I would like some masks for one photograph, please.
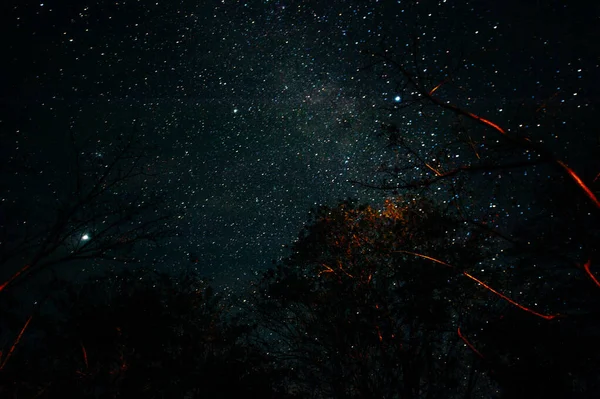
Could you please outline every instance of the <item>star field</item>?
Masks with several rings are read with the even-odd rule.
[[[294,241],[310,208],[349,197],[377,203],[386,193],[351,184],[350,180],[375,184],[399,161],[418,164],[417,157],[449,169],[501,143],[491,131],[475,147],[447,145],[455,139],[450,128],[457,118],[438,110],[405,108],[416,95],[398,86],[399,77],[393,68],[376,65],[366,69],[374,60],[361,51],[388,50],[399,59],[410,52],[413,72],[430,80],[431,89],[451,74],[452,84],[439,88],[438,98],[460,105],[547,146],[591,181],[598,170],[598,135],[589,133],[597,107],[599,68],[595,14],[568,2],[539,3],[464,1],[221,1],[120,1],[20,3],[6,6],[3,46],[6,68],[0,79],[4,112],[0,122],[4,181],[0,200],[5,204],[48,204],[60,179],[65,144],[72,134],[84,143],[90,159],[100,159],[118,135],[134,131],[153,147],[154,167],[162,174],[141,190],[157,190],[178,215],[179,236],[140,256],[163,269],[193,267],[226,286],[249,278],[285,254],[284,245]],[[476,193],[470,193],[471,213],[508,227],[535,214],[528,186],[553,177],[544,165],[511,171],[491,180],[479,175]],[[396,123],[415,154],[392,152],[379,135],[382,123]],[[400,177],[409,180],[430,176],[432,171],[422,168],[408,171]],[[448,203],[455,196],[444,188],[432,188],[439,201]],[[84,232],[83,240],[94,239],[93,233]],[[27,169],[11,167],[26,162]]]

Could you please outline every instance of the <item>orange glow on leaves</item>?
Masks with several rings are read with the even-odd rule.
[[[335,275],[335,270],[333,269],[329,266],[324,263],[320,264],[325,268],[318,273],[318,277],[319,276],[324,273],[334,273]],[[345,270],[344,270],[340,261],[338,261],[338,266],[341,271],[351,278],[354,278],[354,276],[349,273]]]
[[[381,214],[383,217],[391,219],[397,221],[403,220],[405,212],[405,209],[404,209],[391,199],[387,198],[384,202],[384,208]],[[372,216],[375,218],[375,215]]]
[[[355,234],[353,234],[353,236],[354,244],[357,246],[355,247],[360,247],[361,245],[359,237]]]
[[[22,273],[27,270],[30,266],[31,265],[25,265],[23,268],[16,273],[8,280],[1,285],[0,286],[0,292],[2,291],[13,281]]]
[[[31,315],[26,322],[22,328],[16,339],[12,345],[6,357],[0,366],[0,370],[2,370],[5,366],[7,362],[10,358],[16,347],[19,343],[24,333],[32,319],[33,316]]]
[[[589,259],[584,265],[584,269],[585,271],[595,284],[599,287],[600,287],[600,283],[596,277],[594,276],[590,270],[591,264],[591,259]]]
[[[484,359],[484,357],[464,336],[461,331],[460,327],[458,327],[457,331],[458,335],[469,348],[477,355],[481,358]]]

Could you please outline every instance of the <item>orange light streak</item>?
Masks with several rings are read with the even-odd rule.
[[[5,366],[7,362],[10,358],[16,347],[19,343],[24,333],[32,319],[33,315],[31,315],[26,322],[22,328],[15,341],[12,345],[6,357],[0,366],[0,370],[2,370]]]
[[[442,176],[442,173],[438,171],[438,170],[431,166],[427,163],[425,163],[426,167],[433,171],[437,176]]]
[[[409,251],[401,250],[400,250],[394,252],[398,252],[405,253],[420,257],[426,259],[430,260],[439,264],[452,268],[454,268],[455,267],[451,265],[438,259],[425,255]]]
[[[469,348],[477,355],[481,358],[484,359],[484,357],[466,338],[462,333],[460,327],[458,327],[457,331],[458,335]]]
[[[442,82],[440,83],[429,92],[429,95],[431,95],[441,87],[444,83],[445,82]]]
[[[600,287],[600,283],[596,277],[591,273],[590,269],[591,263],[591,259],[589,259],[584,265],[584,269],[585,271],[595,284],[599,287]]]
[[[31,265],[25,265],[23,268],[16,273],[8,280],[1,285],[0,286],[0,292],[2,291],[14,280],[22,273],[27,270],[30,266]]]
[[[468,116],[486,125],[491,127],[498,132],[512,140],[516,139],[508,135],[505,130],[495,123],[468,111],[462,109],[453,105],[445,103],[438,99],[433,97],[432,93],[436,91],[440,86],[441,84],[432,89],[428,94],[423,88],[422,92],[432,100],[436,104],[444,108],[449,109],[456,113]],[[584,191],[587,196],[593,201],[596,207],[600,208],[600,201],[583,182],[576,173],[561,161],[559,160],[555,160],[559,165],[564,168],[567,172]],[[410,75],[406,72],[402,66],[394,62],[391,62],[399,67],[402,72],[407,76],[417,88],[421,88],[419,86]],[[532,143],[530,139],[524,138],[523,140]],[[594,180],[595,181],[599,178],[600,174],[598,174]],[[385,55],[383,59],[389,60]]]
[[[486,284],[480,280],[479,280],[466,272],[462,272],[462,274],[483,286],[488,290],[493,293],[505,300],[511,304],[529,313],[548,320],[552,320],[560,315],[546,315],[539,313],[516,302],[505,295],[497,291]]]
[[[334,270],[330,267],[327,265],[323,263],[321,265],[326,268],[318,273],[319,276],[324,273],[334,273]]]
[[[547,315],[537,312],[518,303],[505,295],[494,289],[482,281],[478,279],[470,274],[462,270],[461,274],[476,282],[491,292],[515,306],[529,313],[547,320],[552,320],[560,315]],[[455,267],[447,263],[435,258],[425,255],[413,252],[400,250],[394,252],[398,252],[410,254],[426,259],[430,260],[437,263],[451,268],[456,269]]]
[[[576,183],[583,189],[586,194],[599,209],[600,207],[600,202],[594,194],[574,171],[563,162],[559,160],[555,161],[567,171],[567,172]]]
[[[88,367],[88,359],[87,352],[83,344],[83,343],[80,342],[80,343],[82,350],[83,357],[85,366],[86,366],[86,370]]]
[[[563,162],[559,160],[555,161],[560,165],[585,193],[593,202],[597,208],[600,208],[600,201],[589,188],[575,172]],[[493,128],[500,133],[504,135],[507,135],[506,131],[496,124],[473,113],[467,112],[469,116]]]
[[[600,208],[600,201],[589,188],[575,172],[563,162],[559,160],[555,160],[583,190],[596,206],[596,207]],[[505,130],[498,125],[492,122],[473,113],[467,112],[469,116],[493,128],[500,133],[504,135],[507,135]]]
[[[589,188],[575,172],[563,162],[559,160],[556,160],[557,164],[559,164],[585,193],[592,201],[597,208],[600,208],[600,201]],[[496,124],[488,120],[470,112],[466,112],[469,116],[493,128],[500,133],[507,136],[506,131]],[[525,139],[529,142],[531,140]]]
[[[503,129],[498,125],[493,122],[479,116],[470,112],[466,112],[469,116],[477,120],[482,122],[487,125],[493,128],[500,133],[504,135],[506,135],[506,131]]]
[[[339,269],[343,272],[349,277],[353,279],[354,277],[354,276],[347,272],[342,266],[342,265],[341,261],[338,261],[338,265]]]
[[[335,273],[335,270],[333,269],[329,266],[323,263],[321,264],[324,268],[325,266],[325,269],[319,272],[318,275],[319,276],[324,273]],[[354,278],[354,276],[350,274],[345,270],[343,268],[341,265],[341,262],[339,262],[338,266],[341,271],[351,278]]]
[[[383,340],[383,339],[379,326],[376,326],[376,328],[378,336],[379,341],[382,342]]]

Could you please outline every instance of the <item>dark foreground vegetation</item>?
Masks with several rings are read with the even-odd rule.
[[[481,265],[499,243],[447,215],[426,199],[388,199],[381,210],[345,202],[333,208],[319,208],[293,246],[289,257],[268,271],[236,300],[222,298],[193,273],[171,276],[140,268],[94,279],[84,284],[65,283],[25,320],[7,294],[3,296],[3,346],[0,375],[2,398],[57,397],[106,398],[127,397],[170,398],[230,397],[359,398],[540,397],[585,398],[597,392],[600,355],[599,286],[586,265],[563,278],[556,269],[537,271],[534,282],[523,285],[523,292],[509,288],[532,272],[526,263],[528,252],[513,254],[524,259],[512,275],[483,270]]]

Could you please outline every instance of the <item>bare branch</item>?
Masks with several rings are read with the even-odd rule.
[[[562,161],[556,158],[551,152],[541,145],[528,139],[515,136],[492,121],[482,117],[448,102],[443,101],[433,95],[442,83],[438,84],[434,89],[426,89],[421,83],[422,79],[417,75],[412,74],[403,64],[401,64],[385,53],[372,52],[371,55],[382,60],[397,69],[410,84],[422,97],[427,99],[432,103],[455,114],[464,116],[487,128],[491,128],[511,143],[526,150],[532,151],[536,153],[545,161],[549,161],[559,167],[584,193],[594,204],[600,210],[600,201],[591,190],[575,172]]]

